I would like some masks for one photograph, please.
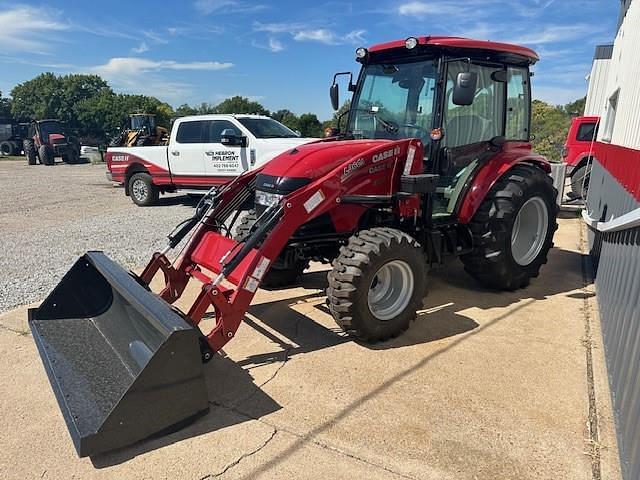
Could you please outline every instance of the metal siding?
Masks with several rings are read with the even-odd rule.
[[[606,92],[610,59],[595,59],[593,63],[591,72],[589,78],[589,83],[587,97],[584,114],[586,116],[600,116],[606,103]]]
[[[596,285],[608,373],[616,420],[619,448],[624,476],[627,480],[640,478],[640,359],[640,248],[640,227],[633,229],[609,233],[589,231],[589,243],[596,270]],[[587,210],[591,218],[607,221],[639,208],[640,204],[596,159],[593,165],[587,201]]]
[[[609,66],[609,72],[604,95],[604,102],[600,114],[603,119],[602,126],[606,125],[608,99],[619,89],[619,94],[616,118],[611,140],[611,143],[629,148],[640,149],[640,96],[638,92],[637,80],[640,76],[640,57],[637,46],[640,45],[640,1],[633,1],[624,7],[628,9],[615,39],[612,57]],[[602,139],[605,128],[600,128],[598,141]]]

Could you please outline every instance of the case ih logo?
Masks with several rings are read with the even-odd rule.
[[[343,174],[343,178],[347,177],[348,176],[353,172],[358,169],[362,167],[365,163],[364,159],[360,158],[344,167]]]
[[[113,155],[112,157],[112,161],[115,162],[124,162],[128,161],[129,156],[127,155]]]
[[[396,156],[400,154],[400,147],[398,146],[394,148],[383,152],[378,154],[373,155],[372,160],[373,164],[387,159],[391,157]]]

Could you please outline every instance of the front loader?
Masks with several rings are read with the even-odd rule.
[[[331,262],[326,293],[330,313],[345,331],[364,342],[380,342],[401,334],[416,317],[427,288],[429,269],[444,264],[447,257],[459,257],[470,275],[489,287],[511,290],[525,287],[546,261],[556,227],[557,210],[548,161],[532,152],[529,140],[530,108],[529,66],[539,59],[533,50],[511,45],[444,37],[415,37],[356,51],[362,69],[356,84],[348,83],[354,94],[345,128],[335,136],[288,150],[258,170],[247,172],[202,200],[193,216],[171,232],[166,250],[155,254],[139,276],[124,270],[99,252],[88,252],[79,260],[40,307],[30,311],[30,326],[79,456],[94,455],[179,427],[208,410],[202,363],[209,361],[236,333],[259,287],[272,287],[294,282],[311,261]],[[188,311],[181,311],[173,305],[191,281],[201,286]],[[157,274],[164,276],[164,286],[157,294],[148,287]],[[215,317],[215,324],[209,332],[199,328],[205,315]],[[339,105],[336,78],[330,92],[334,108]],[[168,253],[191,235],[176,259]]]

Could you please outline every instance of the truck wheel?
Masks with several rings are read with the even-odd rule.
[[[571,190],[573,198],[579,198],[586,199],[590,177],[590,173],[587,168],[587,165],[583,165],[574,171],[571,176]]]
[[[391,228],[374,228],[359,232],[350,238],[348,244],[340,249],[340,255],[333,261],[333,268],[328,275],[327,299],[330,312],[340,327],[348,333],[360,339],[370,342],[382,341],[396,336],[406,330],[417,315],[417,310],[421,308],[426,289],[427,262],[423,250],[416,240],[405,233]]]
[[[14,146],[11,142],[5,141],[0,143],[0,154],[5,156],[9,156],[14,155]]]
[[[474,250],[461,258],[467,272],[481,283],[492,288],[511,290],[526,287],[532,277],[537,277],[541,266],[547,262],[547,253],[552,246],[554,232],[557,228],[557,206],[555,202],[557,192],[553,186],[551,177],[535,167],[522,165],[515,167],[498,180],[481,205],[469,225],[474,239]]]
[[[129,179],[129,193],[134,203],[139,206],[150,206],[156,204],[159,198],[159,191],[156,185],[153,184],[151,177],[148,173],[136,173]]]
[[[287,258],[287,252],[285,251],[273,262],[269,270],[262,279],[261,286],[265,288],[280,288],[295,285],[302,274],[309,265],[307,260],[296,258]],[[253,208],[242,218],[235,231],[234,240],[240,242],[245,240],[249,235],[253,226],[257,220],[257,216]]]
[[[33,140],[25,140],[23,143],[23,150],[28,162],[28,165],[36,165],[37,155]]]
[[[54,165],[55,160],[53,148],[49,145],[41,145],[38,150],[38,154],[40,159],[41,164],[45,165],[50,166]]]

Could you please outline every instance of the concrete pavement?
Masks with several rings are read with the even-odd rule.
[[[225,478],[519,479],[614,479],[619,477],[615,439],[592,287],[584,282],[580,222],[576,218],[562,220],[548,264],[527,290],[500,293],[484,290],[465,274],[458,262],[431,274],[429,292],[418,320],[399,339],[372,346],[356,343],[341,333],[324,306],[323,286],[326,273],[321,266],[304,276],[303,287],[271,292],[260,291],[235,339],[206,368],[212,411],[196,423],[176,433],[91,459],[77,459],[30,334],[26,332],[25,308],[0,316],[0,478],[179,478],[190,479]],[[587,375],[587,347],[593,354],[593,379]],[[597,423],[597,435],[588,427]]]

